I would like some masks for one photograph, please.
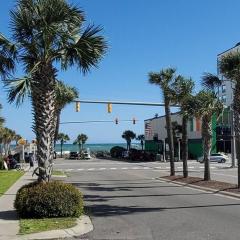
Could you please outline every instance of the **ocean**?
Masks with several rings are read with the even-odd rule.
[[[119,143],[113,144],[108,143],[104,144],[84,144],[83,149],[89,148],[91,152],[94,151],[107,151],[109,152],[112,147],[116,146],[120,146],[126,148],[126,143]],[[68,144],[64,144],[63,147],[63,151],[71,151],[75,152],[79,151],[78,145]],[[132,143],[132,148],[141,149],[141,145],[138,143]],[[60,152],[61,150],[61,146],[60,144],[56,144],[56,149],[55,147],[56,152]]]

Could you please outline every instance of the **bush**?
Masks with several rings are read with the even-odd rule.
[[[41,183],[35,182],[25,185],[18,190],[14,204],[19,216],[23,218],[39,218],[62,217],[78,217],[82,214],[83,210],[83,198],[81,192],[76,188],[72,185],[57,181],[53,181],[48,183]]]
[[[126,151],[126,149],[122,147],[118,146],[113,146],[115,147],[111,148],[110,153],[111,157],[118,158],[122,157],[124,151]]]

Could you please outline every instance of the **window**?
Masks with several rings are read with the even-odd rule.
[[[223,103],[226,103],[226,95],[223,95],[221,100],[222,100]]]
[[[222,85],[222,93],[225,93],[226,91],[226,85]]]

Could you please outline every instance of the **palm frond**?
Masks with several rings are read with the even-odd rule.
[[[216,75],[209,73],[204,73],[202,77],[202,82],[201,82],[204,88],[206,88],[208,90],[214,91],[216,87],[219,87],[222,83],[222,82],[217,75]]]
[[[20,78],[13,80],[8,80],[4,81],[6,87],[8,92],[8,101],[11,103],[15,102],[17,106],[18,106],[23,103],[23,102],[25,98],[30,96],[31,94],[31,80],[33,80],[29,77],[23,77],[25,78]]]
[[[74,43],[68,45],[62,52],[61,58],[62,62],[62,67],[65,71],[69,66],[77,65],[80,70],[85,74],[89,71],[91,67],[97,67],[97,65],[99,61],[105,53],[107,48],[107,44],[104,39],[101,35],[97,35],[102,31],[102,28],[91,25],[87,27],[81,35],[79,35],[78,40]]]

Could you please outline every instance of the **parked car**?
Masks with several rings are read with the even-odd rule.
[[[70,152],[69,157],[69,159],[78,159],[79,158],[79,154],[76,152]]]
[[[210,162],[213,162],[224,163],[228,160],[228,156],[222,153],[212,153],[210,156]],[[198,157],[198,161],[201,163],[205,162],[204,161],[203,156],[199,158]]]

